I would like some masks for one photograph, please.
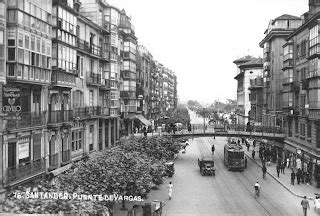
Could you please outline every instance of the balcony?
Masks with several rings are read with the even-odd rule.
[[[7,127],[7,129],[12,130],[10,129],[29,127],[33,127],[37,126],[44,125],[46,124],[45,120],[46,112],[39,113],[35,113],[25,112],[20,114],[21,119],[19,121],[18,119],[12,120],[8,120]]]
[[[96,86],[101,86],[102,84],[101,78],[101,74],[92,73],[88,72],[87,74],[89,74],[86,79],[86,81],[87,85]]]
[[[8,168],[8,183],[10,183],[16,181],[22,180],[35,175],[38,174],[45,172],[45,160],[44,158],[38,159],[40,160],[24,163],[12,168]]]
[[[309,71],[307,75],[307,79],[320,77],[320,70],[312,70],[314,71]]]
[[[286,69],[293,68],[293,59],[290,59],[288,60],[284,62],[283,61],[283,66],[282,70]]]
[[[70,162],[71,154],[70,150],[65,150],[67,151],[61,151],[61,158],[62,156],[61,161],[61,165],[65,165],[69,163]]]
[[[293,82],[293,77],[285,77],[283,80],[283,85],[288,84]]]
[[[259,88],[263,88],[263,79],[260,77],[253,79],[250,80],[250,85],[249,89]]]
[[[124,112],[133,113],[135,113],[137,110],[137,106],[135,105],[124,105]]]
[[[50,84],[51,80],[51,70],[47,69],[40,68],[33,66],[30,67],[29,70],[21,70],[20,68],[19,72],[17,68],[18,63],[7,63],[7,74],[6,74],[8,81],[9,79],[16,82],[35,84],[42,85],[46,85]]]
[[[60,123],[71,122],[73,119],[73,110],[56,110],[58,111],[53,111],[49,112],[48,123],[49,124],[56,124]]]
[[[56,154],[50,155],[49,156],[49,170],[52,170],[58,168],[59,162],[59,156],[58,158],[59,154],[57,152]]]
[[[309,101],[309,109],[320,109],[320,101],[318,100],[316,101]]]
[[[64,71],[60,70],[56,71],[52,71],[51,81],[52,85],[56,86],[65,87],[71,88],[75,86],[76,75],[71,73],[68,73]]]
[[[136,98],[136,93],[134,92],[125,91],[121,91],[120,94],[120,96],[122,99],[127,98],[127,99],[132,98]]]
[[[312,59],[316,57],[319,57],[320,55],[320,45],[317,41],[319,40],[319,37],[317,37],[309,41],[309,46],[310,44],[309,51],[308,60]]]
[[[77,42],[77,46],[80,52],[81,51],[97,56],[100,56],[101,54],[101,47],[100,47],[96,45],[80,39],[78,37]]]
[[[298,92],[300,90],[300,86],[298,82],[295,81],[291,83],[290,84],[289,90],[294,92]]]
[[[102,51],[100,56],[101,58],[101,60],[109,61],[110,59],[110,55],[109,51]]]
[[[104,28],[109,32],[110,32],[110,23],[105,21],[103,25]]]
[[[90,106],[86,107],[79,107],[74,109],[74,118],[78,118],[82,119],[91,118],[95,116],[100,116],[101,114],[101,107],[99,106]]]
[[[101,117],[105,117],[110,116],[110,108],[108,107],[101,107]]]
[[[293,61],[293,53],[289,53],[285,55],[284,56],[283,62],[284,61],[286,61],[292,59]]]

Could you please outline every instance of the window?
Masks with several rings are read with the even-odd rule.
[[[21,33],[19,33],[18,38],[18,45],[19,47],[23,47],[23,36],[25,36]]]
[[[311,133],[312,127],[311,122],[308,122],[307,125],[307,137],[310,138],[311,138],[311,137],[312,131]]]
[[[35,35],[31,35],[31,50],[35,51]]]
[[[15,40],[13,39],[8,39],[8,46],[15,46]]]
[[[30,37],[26,35],[25,36],[25,48],[28,49],[29,49],[29,47]]]
[[[18,62],[20,63],[24,63],[24,50],[19,48],[18,51]]]
[[[93,106],[93,90],[90,90],[89,95],[89,106]]]
[[[89,151],[92,151],[93,149],[93,139],[94,139],[93,135],[94,129],[94,125],[90,125],[89,134]]]
[[[15,14],[16,14],[14,10],[8,10],[8,22],[12,22],[10,23],[16,22],[16,19]]]
[[[15,61],[15,48],[8,48],[8,60],[11,61]]]
[[[298,119],[295,119],[295,133],[298,134],[299,132],[298,123]]]
[[[83,129],[75,129],[77,130],[73,130],[72,133],[71,137],[72,141],[71,145],[72,149],[72,151],[82,150],[80,149],[82,149],[83,137]]]
[[[300,134],[301,136],[305,136],[305,124],[304,123],[300,123]]]

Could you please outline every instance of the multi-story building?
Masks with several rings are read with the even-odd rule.
[[[236,113],[237,117],[237,123],[241,125],[246,125],[249,121],[250,112],[251,108],[251,104],[249,98],[249,94],[250,80],[254,79],[261,76],[262,74],[262,59],[260,58],[254,58],[250,56],[245,56],[245,57],[238,59],[233,62],[237,65],[237,74],[235,77],[238,83],[237,88],[237,109]]]
[[[250,122],[251,122],[256,126],[261,126],[262,120],[263,97],[263,80],[262,76],[259,76],[250,80],[249,91],[250,89],[249,99],[251,106],[249,117]]]
[[[282,47],[285,43],[285,39],[298,27],[301,25],[301,18],[285,14],[276,18],[273,20],[271,20],[265,33],[265,37],[259,44],[262,49],[263,47],[263,58],[264,56],[263,64],[264,72],[263,76],[264,82],[263,98],[263,102],[262,125],[265,126],[278,127],[282,128],[284,126],[283,122],[282,109],[282,95],[281,93],[283,89],[282,82],[283,56],[283,51]]]
[[[0,179],[0,188],[13,186],[28,180],[31,180],[45,173],[47,163],[46,156],[48,139],[47,138],[48,133],[45,116],[48,111],[48,87],[51,86],[51,65],[52,51],[51,37],[52,33],[51,24],[51,17],[53,13],[52,1],[18,0],[0,1],[0,19],[1,25],[0,32],[1,54],[0,58],[1,76],[1,87],[3,87],[3,104],[5,116],[1,119],[1,123],[4,127],[1,137],[1,150],[0,164],[2,171]],[[7,52],[3,52],[4,44],[7,44]],[[6,69],[4,66],[4,60],[7,60]]]
[[[97,109],[100,113],[98,116],[97,128],[93,128],[98,132],[98,149],[100,150],[112,146],[119,138],[119,122],[120,118],[119,114],[120,102],[119,98],[120,96],[119,86],[120,88],[119,45],[117,35],[117,30],[114,25],[110,23],[110,10],[108,4],[104,1],[86,0],[83,4],[80,10],[80,14],[90,19],[90,22],[89,21],[82,23],[85,25],[91,22],[96,29],[94,32],[92,28],[83,29],[83,32],[79,34],[89,36],[85,42],[88,47],[90,52],[87,52],[89,59],[86,64],[93,73],[87,73],[88,79],[87,85],[90,84],[89,99],[89,108],[93,103],[98,105]],[[113,31],[112,44],[111,41],[111,27],[113,28],[112,33]]]
[[[293,166],[313,173],[319,180],[320,170],[319,162],[320,160],[320,96],[320,71],[319,63],[320,49],[319,51],[320,1],[309,0],[309,11],[302,16],[303,20],[303,24],[292,33],[288,37],[284,46],[284,74],[283,87],[284,91],[283,96],[283,109],[287,120],[286,122],[287,126],[285,142],[285,156],[290,158]]]

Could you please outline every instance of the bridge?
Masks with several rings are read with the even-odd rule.
[[[285,135],[282,131],[277,128],[272,128],[268,127],[261,129],[261,126],[258,131],[254,129],[251,131],[246,131],[245,128],[233,128],[227,129],[223,127],[215,127],[212,125],[202,126],[204,125],[193,125],[193,126],[190,131],[184,128],[181,130],[174,133],[171,133],[173,137],[178,138],[183,137],[187,138],[206,137],[224,136],[225,137],[237,137],[241,138],[243,137],[261,140],[268,140],[281,143],[284,141]]]

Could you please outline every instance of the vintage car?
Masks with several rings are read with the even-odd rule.
[[[205,175],[213,175],[214,177],[215,173],[214,162],[213,158],[209,157],[200,157],[202,158],[198,158],[198,163],[200,170],[200,172],[202,176]]]

